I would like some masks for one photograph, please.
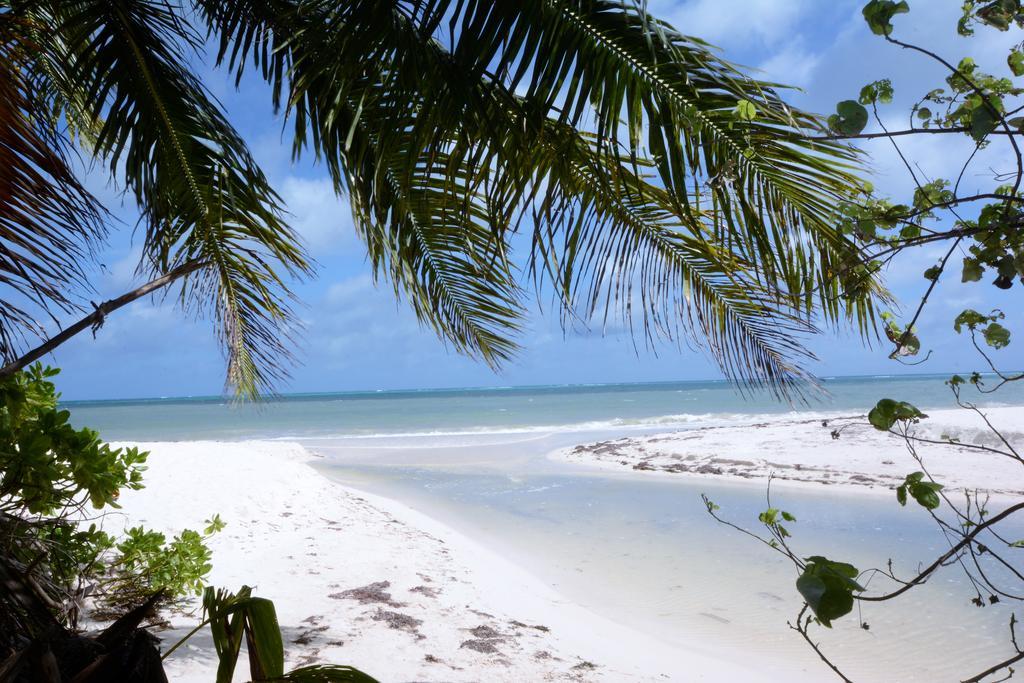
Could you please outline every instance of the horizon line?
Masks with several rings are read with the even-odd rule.
[[[256,403],[301,398],[311,398],[344,395],[418,394],[436,392],[496,392],[521,390],[591,388],[627,386],[652,386],[705,383],[736,384],[757,387],[750,382],[740,383],[724,378],[711,379],[690,379],[647,381],[541,384],[483,386],[400,388],[396,389],[356,389],[277,393],[266,396],[257,401],[239,401],[243,403]],[[61,405],[92,403],[103,403],[197,401],[235,401],[231,396],[223,394],[122,398],[91,398],[60,400]],[[833,375],[817,378],[822,382],[853,379],[898,379],[950,375],[956,372],[938,372],[920,373],[908,372],[893,374],[867,374]],[[979,373],[984,376],[994,373]]]

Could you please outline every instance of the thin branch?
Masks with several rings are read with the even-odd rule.
[[[819,136],[806,136],[804,140],[819,141],[835,141],[865,139],[874,139],[921,134],[957,134],[970,132],[970,128],[965,126],[945,128],[934,128],[930,129],[918,128],[897,131],[873,133],[849,134],[839,134]],[[1019,132],[993,131],[989,135],[1017,135]]]
[[[15,360],[0,368],[0,380],[9,377],[49,353],[87,328],[97,328],[102,325],[106,315],[144,296],[162,288],[202,267],[203,263],[199,261],[190,261],[151,281],[114,299],[97,304],[92,312],[35,348]]]
[[[1017,142],[1013,131],[1006,118],[999,110],[992,98],[970,78],[959,69],[934,52],[915,45],[903,42],[886,34],[885,40],[900,47],[921,53],[937,61],[970,86],[982,101],[997,117],[1007,135],[1015,156],[1017,168],[1017,177],[1011,193],[1015,197],[1024,177],[1024,157]]]
[[[1015,663],[1024,659],[1024,652],[1020,652],[1014,656],[997,664],[982,672],[970,678],[964,680],[962,683],[979,683],[988,676],[1010,666]]]
[[[965,535],[962,540],[941,556],[914,578],[907,582],[900,588],[892,592],[878,596],[855,595],[854,597],[859,600],[877,602],[889,600],[905,592],[916,585],[924,583],[933,572],[971,543],[977,535],[987,528],[999,522],[1017,512],[1024,509],[1024,503],[1019,503],[1008,508],[991,518],[974,526],[971,532]]]
[[[939,277],[932,278],[926,291],[922,297],[911,320],[906,326],[905,330],[896,342],[896,353],[898,354],[912,334],[913,327],[917,322],[929,299],[940,279]],[[947,263],[963,239],[962,237],[958,237],[954,242],[942,259],[939,265],[939,271],[940,275],[945,269]]]
[[[796,627],[792,623],[788,623],[789,627],[799,633],[818,656],[844,683],[853,683],[821,650],[818,644],[811,639],[808,633],[807,629],[811,622],[811,616],[804,617],[809,605],[805,603],[798,616],[796,622]]]

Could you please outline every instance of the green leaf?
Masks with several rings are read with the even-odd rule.
[[[977,260],[966,256],[963,260],[962,282],[975,282],[980,280],[983,274],[984,268]]]
[[[915,356],[920,350],[920,341],[913,328],[908,329],[904,329],[894,322],[892,314],[883,314],[883,318],[886,322],[885,331],[887,338],[897,346],[890,355],[890,358],[909,356]]]
[[[1014,49],[1009,53],[1007,61],[1010,69],[1014,76],[1020,76],[1024,75],[1024,52],[1018,49]]]
[[[893,352],[896,356],[902,357],[909,356],[914,356],[919,353],[921,345],[919,337],[912,331],[904,331],[898,335],[895,341],[899,344],[898,348]]]
[[[225,528],[226,524],[220,517],[219,514],[215,514],[212,518],[205,520],[204,535],[208,536],[219,532]]]
[[[943,487],[941,484],[930,482],[922,481],[908,484],[908,489],[911,496],[921,505],[929,510],[933,510],[939,507],[941,503],[938,493]]]
[[[886,36],[890,35],[893,29],[891,20],[894,15],[909,12],[909,6],[906,1],[896,2],[889,0],[871,0],[862,10],[863,15],[873,33]]]
[[[945,203],[953,198],[952,192],[947,189],[949,185],[949,181],[942,179],[936,179],[915,189],[913,197],[913,203],[915,208],[922,210],[927,210]]]
[[[973,110],[971,114],[970,127],[970,132],[973,139],[978,142],[983,141],[996,127],[999,120],[998,114],[986,103]]]
[[[888,431],[898,421],[918,420],[927,416],[914,406],[906,402],[901,402],[890,399],[881,399],[868,414],[868,421],[877,429],[881,431]]]
[[[302,683],[378,683],[375,679],[353,668],[345,666],[319,665],[298,668],[286,674],[283,670],[284,658],[283,642],[273,603],[267,599],[251,597],[251,587],[243,586],[237,595],[223,589],[207,588],[203,595],[203,610],[209,621],[213,643],[219,660],[217,683],[231,683],[244,637],[249,653],[251,679],[255,681],[268,680]]]
[[[915,224],[906,224],[900,231],[899,235],[901,239],[908,240],[912,240],[921,236],[921,229],[919,225]]]
[[[959,334],[962,330],[963,326],[967,326],[971,331],[979,325],[995,319],[989,316],[986,316],[972,309],[965,309],[954,319],[954,330]]]
[[[284,652],[283,643],[274,605],[271,601],[263,598],[252,598],[245,604],[247,641],[249,649],[250,669],[254,680],[280,677],[284,671]]]
[[[742,120],[747,121],[751,121],[755,119],[757,115],[757,108],[755,104],[749,100],[741,99],[737,104],[735,110],[738,117]]]
[[[868,112],[861,104],[854,100],[845,100],[838,103],[836,108],[837,114],[830,116],[828,120],[829,127],[835,131],[847,135],[856,135],[861,133],[868,123]]]
[[[819,556],[809,557],[803,572],[796,582],[797,589],[822,625],[831,628],[831,622],[849,613],[853,606],[853,592],[865,590],[855,580],[859,573],[856,567],[846,563],[835,562]]]
[[[332,665],[313,665],[292,670],[277,680],[281,683],[379,683],[376,679],[352,667]]]
[[[861,89],[859,97],[859,103],[863,105],[873,104],[879,102],[884,104],[888,104],[892,102],[894,93],[891,81],[890,79],[881,79],[865,86]]]
[[[1019,0],[993,0],[976,11],[977,18],[984,23],[1001,31],[1007,31],[1014,22],[1020,25],[1024,18],[1021,14],[1021,8]],[[964,4],[965,16],[969,15],[969,8],[973,8],[975,2]]]
[[[973,96],[967,98],[966,105],[969,109],[981,103],[974,91],[976,86],[974,82],[973,78],[977,69],[977,65],[974,59],[969,57],[964,57],[957,65],[956,72],[947,77],[947,83],[954,92],[959,93],[972,93]]]
[[[942,272],[941,266],[937,265],[929,268],[924,272],[924,278],[928,280],[933,281],[937,280],[940,276]]]
[[[905,506],[909,495],[926,509],[933,510],[939,507],[942,502],[938,493],[944,486],[932,481],[925,481],[925,473],[919,471],[907,475],[903,483],[897,487],[896,491],[898,503]]]
[[[1007,254],[998,260],[996,267],[1000,276],[1008,280],[1012,280],[1018,273],[1014,255]]]
[[[932,115],[932,111],[927,107],[922,107],[917,110],[917,115],[918,119],[923,120],[930,119]]]
[[[1007,346],[1010,340],[1010,331],[998,323],[993,322],[984,329],[983,334],[985,340],[988,345],[996,349],[1001,349]]]

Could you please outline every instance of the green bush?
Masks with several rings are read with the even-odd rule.
[[[5,635],[0,643],[10,649],[36,636],[33,624],[46,623],[41,617],[28,614],[26,604],[45,605],[60,624],[75,629],[85,600],[90,598],[100,618],[120,616],[159,591],[163,603],[201,592],[211,565],[206,540],[224,526],[218,515],[211,518],[202,532],[185,529],[168,541],[164,534],[140,527],[129,528],[120,536],[102,529],[105,513],[117,508],[120,491],[141,489],[148,454],[133,447],[112,448],[92,429],[72,427],[69,412],[60,408],[53,379],[60,371],[37,364],[0,382],[0,561],[4,576],[19,577],[20,591],[0,590],[0,631]]]

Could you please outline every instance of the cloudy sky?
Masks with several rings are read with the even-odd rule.
[[[317,279],[296,286],[306,328],[290,383],[280,386],[281,392],[704,379],[721,377],[714,365],[698,351],[668,347],[638,353],[627,333],[616,330],[560,330],[557,314],[536,312],[522,338],[523,354],[500,373],[453,353],[430,331],[421,329],[408,309],[396,301],[387,285],[376,289],[344,200],[335,197],[324,172],[311,164],[292,165],[288,142],[261,86],[247,86],[238,92],[225,74],[208,70],[207,84],[221,100],[287,203],[293,221],[320,265]],[[884,110],[894,126],[905,127],[908,104],[938,84],[942,74],[927,62],[871,36],[859,14],[863,0],[651,0],[651,10],[684,31],[718,45],[727,59],[761,71],[764,78],[801,87],[793,103],[815,111],[832,112],[837,101],[856,97],[861,85],[883,77],[892,77],[898,100]],[[94,339],[87,333],[59,350],[50,361],[65,368],[59,385],[67,399],[207,395],[223,391],[224,362],[210,323],[188,319],[171,302],[141,301],[112,315]],[[949,328],[952,317],[964,307],[1011,309],[1011,298],[988,286],[965,287],[951,281],[941,285],[919,326],[924,348],[934,351],[928,365],[906,369],[847,333],[828,333],[810,343],[821,359],[811,368],[822,376],[973,369],[978,364]],[[1016,37],[983,30],[975,40],[960,39],[954,31],[960,0],[917,0],[910,15],[897,17],[898,37],[932,47],[954,62],[969,54],[993,72],[1004,73],[1006,48]],[[114,297],[138,282],[133,273],[139,255],[133,244],[134,208],[98,175],[89,183],[124,222],[103,254],[96,280],[100,298]],[[934,136],[923,140],[907,140],[902,149],[920,164],[919,173],[929,178],[954,176],[971,148],[969,140]],[[905,256],[886,273],[889,287],[907,303],[923,292],[926,283],[920,274],[939,257],[935,249]],[[912,185],[889,143],[882,141],[869,145],[876,188],[906,198]],[[995,152],[975,161],[961,186],[966,193],[991,183],[991,169],[1008,170],[1009,160]],[[1021,366],[1020,344],[1001,353],[1007,366]]]

